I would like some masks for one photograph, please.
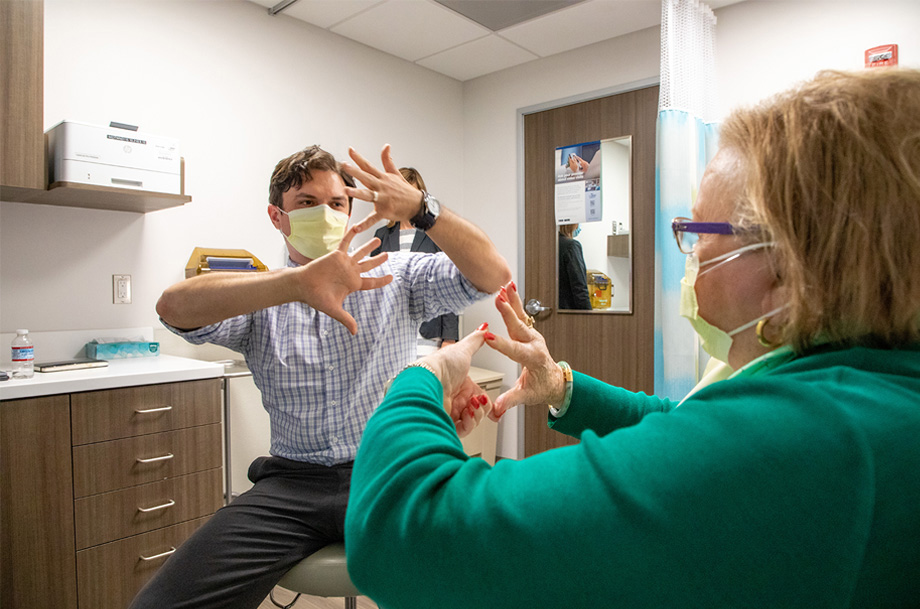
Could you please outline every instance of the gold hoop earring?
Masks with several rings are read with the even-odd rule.
[[[757,323],[755,332],[760,345],[771,350],[777,347],[782,343],[772,343],[764,337],[764,330],[771,318],[764,318]]]

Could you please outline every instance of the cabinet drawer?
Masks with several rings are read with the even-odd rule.
[[[74,480],[74,497],[78,498],[220,467],[222,463],[221,448],[221,427],[218,423],[174,431],[79,446],[73,448]]]
[[[221,379],[207,379],[205,380],[132,387],[71,394],[73,445],[79,445],[220,422],[221,414],[220,395]]]
[[[142,587],[168,559],[164,554],[176,548],[209,518],[202,518],[77,552],[76,557],[80,606],[96,609],[124,609]]]
[[[78,550],[208,515],[222,506],[222,469],[215,469],[118,491],[101,494],[75,500],[74,505],[76,540]]]

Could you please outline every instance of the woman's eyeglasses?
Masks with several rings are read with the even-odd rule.
[[[699,234],[721,234],[725,235],[746,234],[757,231],[757,227],[747,228],[742,228],[727,222],[696,222],[684,217],[677,217],[672,222],[671,226],[680,251],[686,254],[692,253],[694,247],[699,240]]]

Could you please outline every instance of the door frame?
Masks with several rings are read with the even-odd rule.
[[[660,75],[623,83],[602,89],[581,93],[520,108],[516,110],[517,168],[516,180],[517,184],[517,250],[518,262],[515,276],[520,293],[527,295],[526,276],[525,222],[526,215],[525,158],[525,116],[574,104],[585,102],[660,85],[661,81]],[[522,408],[514,409],[516,427],[515,432],[517,439],[517,459],[523,459],[525,455],[525,414]],[[520,375],[521,366],[517,365],[517,374]]]

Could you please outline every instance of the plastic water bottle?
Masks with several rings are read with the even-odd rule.
[[[34,349],[33,344],[28,335],[28,329],[19,329],[16,336],[11,343],[13,368],[11,376],[15,379],[23,379],[33,377],[34,371]]]

